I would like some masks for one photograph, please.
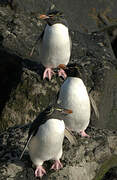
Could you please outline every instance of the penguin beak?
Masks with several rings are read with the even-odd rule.
[[[64,109],[63,111],[67,114],[71,114],[72,112],[72,110],[68,109]]]
[[[59,107],[61,106],[57,107],[59,106],[55,107],[56,111],[60,112],[62,114],[67,114],[65,115],[70,114],[74,112],[70,109],[67,109],[63,107]]]
[[[50,17],[48,16],[43,14],[38,17],[41,19],[48,19]]]
[[[65,64],[61,64],[57,67],[63,69],[67,69],[66,65]]]
[[[56,108],[56,110],[64,114],[71,114],[73,111],[69,109],[61,108]]]

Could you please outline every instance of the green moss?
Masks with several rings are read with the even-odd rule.
[[[99,171],[96,176],[93,180],[102,180],[102,179],[106,173],[107,173],[109,169],[117,165],[117,155],[113,155],[109,158],[111,159],[105,160],[105,161],[102,165]]]

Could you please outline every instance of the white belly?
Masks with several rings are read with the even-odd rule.
[[[51,26],[48,25],[46,26],[44,35],[40,50],[40,60],[42,64],[46,67],[54,68],[61,64],[63,64],[67,65],[69,61],[70,57],[71,49],[69,34],[68,29],[67,27],[63,25],[58,23]]]
[[[88,94],[85,86],[82,80],[78,78],[76,78],[68,77],[67,79],[62,86],[60,90],[59,98],[58,100],[63,107],[70,109],[72,109],[73,113],[66,116],[69,117],[65,120],[64,121],[67,127],[75,131],[79,132],[86,129],[89,123],[90,117],[90,102]]]
[[[50,119],[44,124],[40,126],[37,134],[31,140],[29,146],[29,153],[32,161],[36,166],[41,165],[42,165],[44,161],[52,159],[60,159],[62,155],[62,147],[64,136],[64,132],[65,126],[63,121],[61,120],[54,119]]]

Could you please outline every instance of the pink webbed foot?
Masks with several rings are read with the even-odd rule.
[[[84,131],[80,131],[81,138],[82,137],[89,137],[87,138],[91,137]]]
[[[54,71],[50,68],[46,68],[43,75],[43,79],[48,78],[50,81],[51,79],[51,78],[54,73]]]
[[[58,71],[58,75],[63,77],[65,80],[67,77],[67,75],[63,69],[61,69]]]
[[[36,170],[35,171],[35,176],[38,177],[42,178],[43,175],[47,173],[46,172],[45,169],[41,166],[37,166]]]
[[[56,160],[54,164],[52,165],[51,169],[58,170],[61,168],[63,168],[63,166],[61,162],[59,161],[61,160]]]

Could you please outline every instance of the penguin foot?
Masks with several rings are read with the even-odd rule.
[[[84,131],[80,131],[81,138],[82,137],[89,137],[87,138],[91,137],[83,130]]]
[[[43,175],[47,173],[46,172],[45,169],[41,166],[37,166],[36,170],[35,171],[35,176],[38,177],[42,178]]]
[[[54,164],[52,165],[51,169],[58,170],[63,167],[62,162],[61,164],[60,160],[56,160]]]
[[[62,78],[66,79],[67,75],[64,70],[60,68],[59,72],[58,70],[58,75],[64,77]]]
[[[46,68],[43,75],[43,80],[46,78],[48,78],[50,81],[52,76],[54,73],[54,72],[51,68]]]

